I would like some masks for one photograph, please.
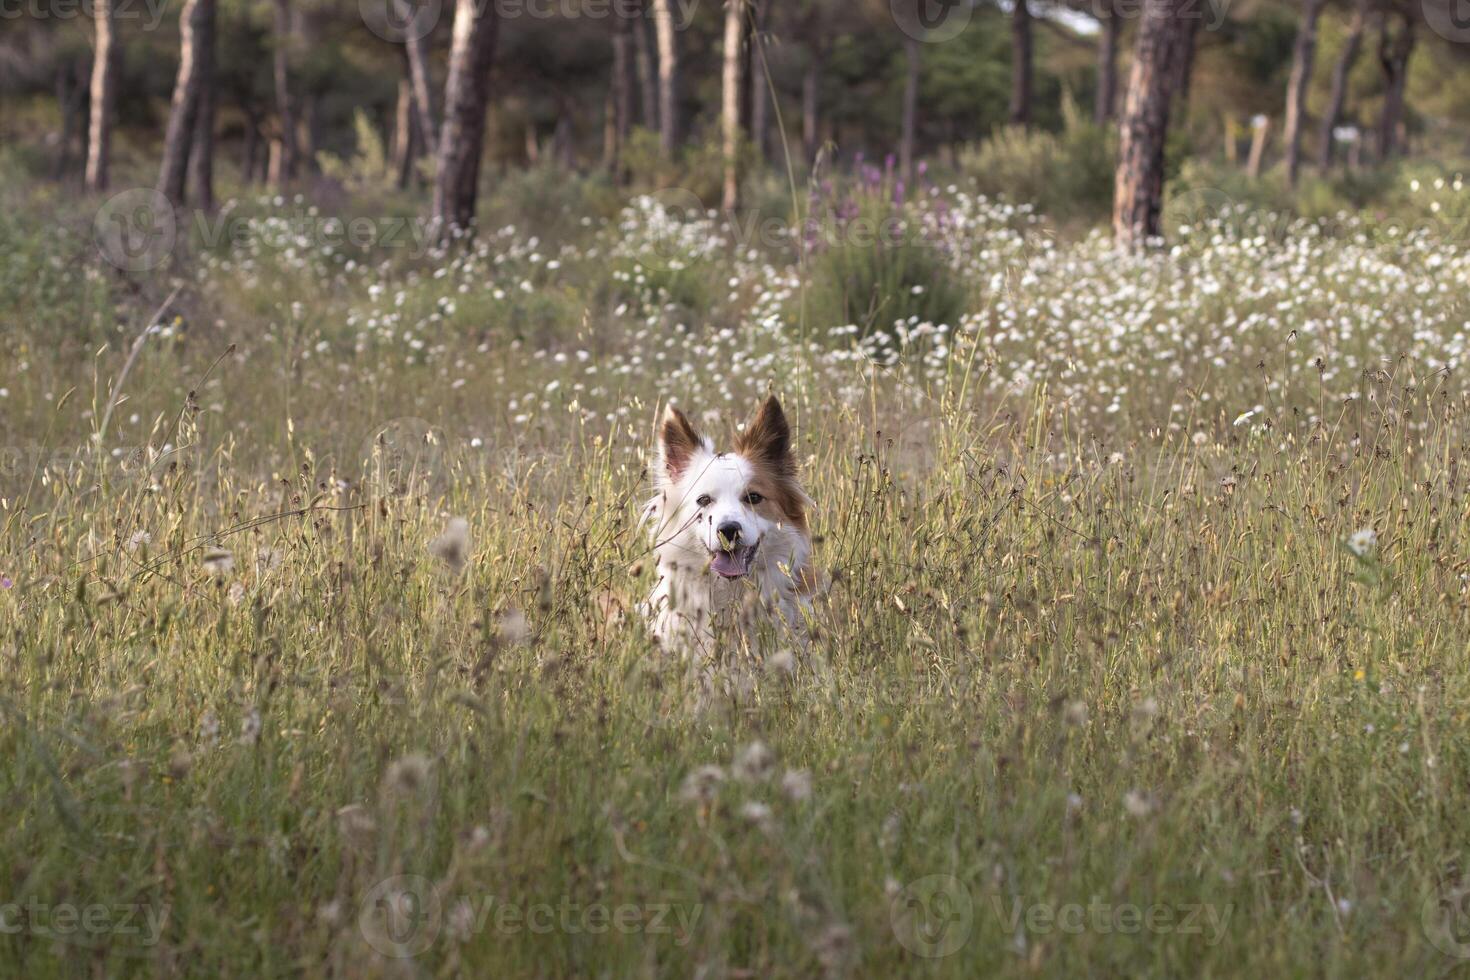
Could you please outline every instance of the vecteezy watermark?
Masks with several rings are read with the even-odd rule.
[[[319,215],[303,206],[290,213],[260,217],[225,211],[212,216],[201,211],[177,213],[164,195],[154,189],[138,188],[115,194],[100,207],[94,221],[94,235],[99,252],[110,263],[127,272],[146,272],[157,268],[169,259],[183,233],[190,232],[205,249],[242,248],[252,242],[280,248],[304,246],[325,251],[388,249],[406,250],[412,258],[423,258],[437,241],[436,226],[431,218],[398,216],[357,216],[346,218]]]
[[[974,907],[970,891],[960,880],[950,875],[936,874],[916,879],[891,896],[889,906],[890,922],[896,938],[907,949],[923,958],[943,958],[961,949],[969,939],[974,923]]]
[[[119,446],[103,451],[90,447],[79,447],[71,450],[36,446],[0,446],[0,486],[18,481],[28,482],[38,477],[60,478],[68,480],[133,479],[146,478],[155,483],[178,469],[193,469],[198,448],[191,445],[178,447],[169,444],[161,446]]]
[[[492,8],[499,20],[557,20],[564,21],[620,19],[635,20],[653,17],[652,5],[639,0],[472,0],[473,10],[480,17]],[[370,31],[389,42],[416,41],[428,35],[438,24],[443,14],[443,0],[359,0],[359,13]],[[675,30],[683,30],[691,23],[701,0],[669,0]]]
[[[975,0],[889,0],[891,17],[902,32],[914,40],[930,43],[940,43],[953,39],[963,32],[972,19],[976,4]]]
[[[1203,21],[1205,31],[1216,31],[1226,22],[1231,0],[1183,0],[1174,13],[1177,18],[1186,21]],[[1149,4],[1162,2],[1162,0],[1090,0],[1084,11],[1100,21],[1110,16],[1125,20],[1141,19],[1147,11]]]
[[[437,24],[442,14],[442,0],[359,0],[359,13],[364,23],[372,33],[385,40],[394,43],[403,43],[417,41],[427,36]]]
[[[172,253],[177,240],[178,225],[172,205],[162,193],[150,188],[137,188],[118,193],[107,200],[97,212],[94,221],[94,235],[99,251],[113,265],[127,272],[146,272],[161,266]]]
[[[672,187],[637,197],[628,206],[639,222],[635,259],[645,268],[662,271],[679,271],[687,266],[691,256],[705,246],[712,234],[724,236],[738,249],[778,250],[794,246],[809,252],[848,246],[861,249],[884,245],[938,245],[938,230],[915,216],[893,210],[876,216],[854,208],[851,213],[829,206],[814,208],[797,225],[781,216],[754,210],[740,210],[718,214],[708,208],[698,196],[686,188]]]
[[[154,905],[143,903],[97,903],[45,902],[33,896],[23,900],[0,902],[0,935],[28,935],[68,941],[97,936],[118,936],[136,938],[139,946],[150,947],[158,943],[169,909],[167,904]]]
[[[1470,885],[1464,885],[1427,896],[1421,908],[1421,923],[1426,937],[1435,948],[1448,956],[1461,960],[1470,960]]]
[[[20,19],[39,20],[51,20],[94,19],[96,0],[0,0],[0,21]],[[157,28],[165,16],[169,0],[112,0],[112,12],[115,20],[130,23],[142,20],[142,31],[149,32]]]
[[[1470,0],[1421,0],[1421,7],[1425,21],[1436,34],[1454,43],[1463,43],[1470,42]]]
[[[359,458],[363,468],[363,486],[377,497],[412,497],[429,491],[439,485],[445,473],[446,436],[442,430],[421,418],[406,417],[392,420],[374,429],[360,447]]]
[[[702,915],[703,904],[670,902],[630,903],[579,902],[564,896],[555,901],[504,901],[492,895],[447,897],[427,877],[401,874],[381,881],[367,892],[359,910],[357,926],[368,945],[383,956],[402,959],[416,957],[430,950],[443,936],[459,943],[488,932],[499,936],[606,934],[668,936],[676,946],[687,946]]]
[[[1217,905],[1210,903],[1156,903],[1144,905],[1132,903],[1109,903],[1095,898],[1087,903],[1023,903],[1019,898],[1008,901],[993,895],[991,902],[993,912],[1011,934],[1037,935],[1098,933],[1103,934],[1197,935],[1203,937],[1207,946],[1216,946],[1223,938],[1234,911],[1234,904]]]

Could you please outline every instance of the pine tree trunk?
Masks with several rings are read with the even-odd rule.
[[[289,57],[291,38],[291,17],[290,0],[274,0],[274,32],[273,77],[279,132],[278,143],[272,146],[271,180],[279,191],[284,191],[296,175],[298,151],[297,146],[296,124],[290,87]]]
[[[652,0],[658,52],[659,112],[660,121],[661,145],[665,158],[672,158],[678,146],[681,135],[678,98],[678,41],[674,13],[673,0]]]
[[[118,55],[115,43],[115,0],[94,0],[95,46],[91,84],[90,129],[85,181],[87,188],[92,191],[101,191],[108,188],[111,138],[116,94],[116,75]]]
[[[1299,178],[1302,134],[1305,118],[1307,92],[1312,73],[1317,41],[1317,27],[1324,0],[1303,0],[1302,20],[1296,40],[1287,95],[1284,133],[1285,157],[1288,184],[1294,187]]]
[[[248,186],[255,181],[255,176],[259,166],[259,158],[261,139],[258,119],[252,113],[247,113],[244,130],[244,143],[242,152],[241,173],[242,183]]]
[[[1113,223],[1115,239],[1124,247],[1135,248],[1161,234],[1165,149],[1173,98],[1192,29],[1191,0],[1146,0],[1136,43],[1122,121],[1119,159],[1116,172]]]
[[[622,152],[632,125],[633,109],[633,36],[634,20],[619,14],[615,8],[613,14],[613,22],[611,81],[607,103],[605,162],[615,181],[620,183]]]
[[[1358,0],[1345,42],[1334,68],[1330,97],[1322,122],[1318,161],[1320,168],[1325,171],[1331,167],[1335,146],[1335,131],[1341,119],[1345,104],[1349,78],[1360,53],[1367,22],[1368,0]]]
[[[439,130],[432,101],[427,38],[410,26],[403,38],[409,69],[409,78],[415,106],[414,118],[418,121],[420,144],[431,157],[436,153]],[[413,11],[407,0],[393,0],[398,10],[399,23],[413,25]]]
[[[470,0],[457,0],[445,100],[445,116],[439,142],[433,214],[442,235],[454,228],[469,229],[475,216],[479,176],[490,92],[490,75],[498,30],[498,12],[496,4]]]
[[[213,177],[213,161],[216,94],[215,41],[216,33],[214,0],[210,0],[208,17],[201,25],[201,37],[199,41],[199,100],[194,134],[189,157],[190,179],[198,207],[206,212],[213,211],[215,204]]]
[[[558,105],[557,118],[553,131],[552,139],[553,159],[560,168],[570,171],[575,169],[575,135],[573,126],[574,112],[570,105],[564,102]]]
[[[1115,118],[1116,108],[1117,68],[1119,41],[1122,23],[1111,0],[1101,0],[1104,7],[1099,27],[1097,81],[1094,120],[1100,125],[1105,124]]]
[[[320,113],[321,93],[307,91],[300,99],[300,123],[299,127],[301,140],[298,155],[298,173],[315,174],[320,172],[318,153],[321,132]]]
[[[1012,50],[1012,77],[1008,120],[1011,125],[1022,126],[1029,125],[1032,111],[1033,49],[1032,23],[1028,0],[1013,0],[1011,24]]]
[[[902,127],[900,149],[900,164],[903,181],[910,187],[914,184],[918,101],[921,65],[919,40],[910,36],[905,37],[906,75],[902,109]]]
[[[405,78],[400,81],[395,113],[394,136],[394,154],[393,163],[397,186],[401,189],[407,188],[411,182],[414,164],[418,150],[418,134],[416,128],[414,101],[411,82]]]
[[[814,163],[820,147],[820,85],[823,67],[823,57],[817,49],[813,48],[803,77],[802,92],[802,129],[803,151],[807,164]]]
[[[1195,10],[1191,9],[1184,15],[1187,19],[1182,52],[1177,62],[1175,74],[1176,102],[1182,115],[1188,116],[1192,78],[1192,69],[1197,47],[1197,36],[1203,19]],[[1153,0],[1145,0],[1146,4]]]
[[[640,122],[643,127],[655,131],[660,131],[658,104],[659,100],[655,47],[650,34],[653,26],[647,16],[642,16],[646,11],[646,6],[641,2],[638,9],[640,14],[633,26],[633,35],[635,50],[635,60],[641,108]]]
[[[180,19],[180,62],[173,95],[157,189],[177,208],[182,207],[186,199],[186,180],[191,149],[196,129],[206,68],[213,58],[211,50],[214,0],[186,0]]]
[[[722,208],[727,212],[733,212],[739,204],[739,156],[741,132],[742,72],[742,50],[744,38],[745,0],[726,0],[725,28],[724,32],[721,129],[722,135],[723,179]]]
[[[1246,168],[1247,176],[1253,179],[1258,179],[1262,171],[1271,128],[1271,119],[1265,115],[1253,120],[1252,133],[1252,140]]]
[[[86,92],[76,65],[69,61],[57,68],[57,97],[62,113],[61,133],[58,145],[58,154],[55,170],[58,177],[64,177],[70,169],[72,161],[71,151],[80,130],[85,140],[85,130],[81,125],[81,115]]]
[[[1378,156],[1380,161],[1387,161],[1400,152],[1400,131],[1404,111],[1408,64],[1415,44],[1414,21],[1408,12],[1399,11],[1398,16],[1402,27],[1396,35],[1391,32],[1386,17],[1380,31],[1379,58],[1385,81],[1385,95],[1378,128]]]
[[[749,124],[750,139],[754,143],[758,159],[763,161],[768,158],[770,96],[768,85],[768,71],[766,59],[767,32],[772,0],[756,0],[754,30],[752,35],[749,61],[750,67],[749,103],[750,107]]]

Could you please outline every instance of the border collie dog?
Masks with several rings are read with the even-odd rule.
[[[660,425],[654,473],[655,496],[644,513],[652,528],[658,580],[644,608],[652,632],[664,649],[701,662],[717,659],[732,639],[736,649],[756,647],[754,635],[767,623],[779,633],[801,635],[815,585],[806,512],[810,501],[797,482],[789,425],[778,400],[772,396],[762,404],[728,452],[716,452],[712,441],[698,433],[686,416],[676,408],[668,407]],[[755,648],[758,656],[772,651]]]

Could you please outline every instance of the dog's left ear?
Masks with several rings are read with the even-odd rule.
[[[761,405],[752,419],[737,439],[736,448],[741,454],[761,459],[785,472],[794,471],[794,462],[791,452],[791,437],[789,424],[779,401],[775,396],[770,396]]]

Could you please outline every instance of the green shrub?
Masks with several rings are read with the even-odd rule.
[[[1095,221],[1107,213],[1111,206],[1116,153],[1114,132],[1083,118],[1069,98],[1064,105],[1065,126],[1061,133],[1014,127],[999,129],[988,140],[961,151],[958,168],[980,194],[1035,204],[1039,210],[1057,218]]]
[[[896,321],[913,320],[935,324],[956,324],[965,307],[967,294],[941,250],[925,238],[917,207],[889,204],[881,194],[859,194],[859,200],[843,202],[857,207],[856,212],[817,218],[809,236],[816,239],[807,267],[806,322],[820,336],[828,336],[833,327],[856,326],[858,338],[886,335]]]

